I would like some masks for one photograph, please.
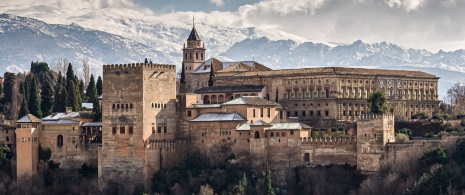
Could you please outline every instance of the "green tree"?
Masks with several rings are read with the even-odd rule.
[[[40,145],[42,144],[39,144],[38,149],[38,155],[39,161],[48,162],[51,157],[52,152],[50,148],[45,149]]]
[[[65,110],[66,100],[66,91],[62,85],[61,81],[61,77],[59,77],[59,81],[56,86],[55,90],[54,101],[53,111],[56,112],[64,112]],[[65,94],[63,94],[64,92]]]
[[[29,114],[29,112],[27,102],[23,94],[22,99],[22,100],[19,112],[18,118],[20,118],[28,114]]]
[[[274,190],[272,186],[272,181],[270,171],[268,167],[268,163],[266,163],[265,172],[265,176],[264,180],[265,178],[264,189],[263,194],[268,195],[275,195]]]
[[[0,141],[0,166],[2,163],[6,158],[6,153],[10,152],[10,148],[6,145],[4,141]]]
[[[370,96],[368,100],[368,104],[370,109],[370,112],[374,114],[382,114],[386,113],[387,109],[386,102],[387,104],[387,100],[384,93],[381,91],[374,91]]]
[[[52,85],[50,81],[46,79],[44,83],[42,83],[41,98],[41,111],[42,111],[44,116],[46,116],[51,115],[53,111],[54,101],[54,93]]]
[[[208,82],[208,86],[213,86],[214,84],[214,76],[215,78],[214,74],[213,61],[212,62],[210,68],[210,73]]]
[[[74,80],[75,78],[75,76],[72,65],[73,64],[69,63],[66,74],[66,78],[67,82],[69,80]]]
[[[408,142],[409,140],[409,138],[406,134],[402,133],[397,133],[395,137],[395,141],[401,143]]]
[[[448,159],[447,150],[441,147],[434,147],[425,151],[424,155],[419,159],[419,163],[422,165],[427,166],[434,164],[444,164],[448,162]]]
[[[183,84],[185,84],[185,67],[184,62],[182,62],[181,73],[180,83]]]
[[[96,86],[97,88],[97,92],[98,96],[102,95],[102,86],[103,82],[102,84],[102,79],[100,75],[97,80]]]
[[[88,101],[86,97],[86,94],[84,92],[84,86],[85,88],[84,83],[82,79],[80,80],[79,81],[79,92],[81,99],[82,102],[86,102]]]
[[[39,118],[42,118],[42,113],[41,109],[40,100],[38,89],[37,82],[35,77],[32,77],[31,84],[30,93],[29,91],[30,97],[28,101],[29,112],[35,116]]]
[[[72,107],[73,111],[77,111],[80,110],[79,99],[78,88],[73,81],[74,80],[67,80],[67,90],[66,95],[67,93],[66,103],[66,107]]]
[[[4,74],[3,94],[2,103],[4,104],[11,103],[13,99],[15,86],[16,84],[16,76],[14,73],[6,72]]]
[[[60,101],[60,106],[57,108],[60,108],[56,110],[59,112],[64,112],[66,111],[66,107],[68,100],[67,90],[63,87],[62,89],[61,87],[61,94],[60,99],[59,103]]]
[[[397,131],[397,133],[400,133],[405,134],[409,136],[413,135],[412,134],[412,130],[411,130],[407,128],[403,128]]]
[[[86,90],[86,98],[88,102],[92,102],[92,104],[95,100],[96,98],[98,101],[97,88],[96,90],[95,80],[93,75],[91,75],[89,83]]]

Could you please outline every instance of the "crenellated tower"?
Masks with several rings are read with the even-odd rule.
[[[202,64],[205,62],[205,52],[206,50],[196,30],[194,20],[193,21],[193,27],[187,40],[187,45],[188,46],[184,45],[183,50],[183,60],[185,67],[185,72],[187,73],[191,73]]]

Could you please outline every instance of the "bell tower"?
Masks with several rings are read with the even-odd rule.
[[[193,19],[193,27],[187,40],[187,45],[188,46],[184,45],[183,50],[183,61],[186,74],[187,73],[191,73],[202,64],[205,62],[205,53],[206,49],[202,43],[200,38],[196,30],[195,26],[194,17]]]

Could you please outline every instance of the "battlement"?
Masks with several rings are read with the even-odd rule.
[[[103,72],[109,71],[122,70],[129,70],[127,69],[137,70],[142,68],[147,69],[160,69],[171,70],[176,71],[176,65],[163,64],[143,63],[131,63],[129,64],[115,64],[103,65]]]
[[[314,137],[304,138],[301,140],[303,145],[321,145],[340,144],[356,144],[357,142],[357,138],[354,136],[350,137],[349,136],[345,137]]]
[[[392,120],[394,120],[394,115],[392,114],[365,114],[355,117],[357,118],[361,121],[365,121],[377,119]]]

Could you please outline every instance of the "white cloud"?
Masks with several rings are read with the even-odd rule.
[[[209,1],[217,6],[221,6],[225,5],[225,2],[222,0],[211,0]]]

